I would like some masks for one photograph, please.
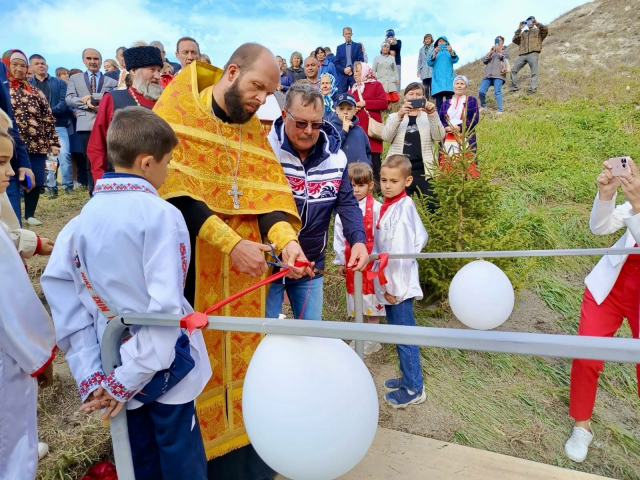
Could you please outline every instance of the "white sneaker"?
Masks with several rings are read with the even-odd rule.
[[[479,110],[479,112],[483,112],[487,110],[487,108],[485,107],[480,107]]]
[[[501,115],[505,112],[501,111],[498,111],[494,114],[499,115]]]
[[[574,427],[571,437],[565,442],[564,450],[567,457],[571,460],[577,462],[582,462],[585,460],[588,453],[588,448],[593,439],[593,434],[581,427]]]
[[[381,350],[382,349],[382,345],[380,343],[376,342],[369,341],[365,341],[364,348],[364,354],[367,356],[375,353]]]
[[[33,217],[29,217],[26,221],[31,226],[38,226],[42,225],[42,222],[39,220]]]
[[[49,453],[49,449],[48,444],[40,442],[38,444],[38,460],[42,459]]]

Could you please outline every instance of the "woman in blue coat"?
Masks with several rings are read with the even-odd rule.
[[[431,96],[436,99],[436,104],[439,111],[444,100],[452,98],[454,92],[453,87],[454,72],[453,65],[459,61],[459,58],[449,43],[447,37],[441,36],[435,43],[436,46],[427,62],[428,66],[433,68],[431,88]]]

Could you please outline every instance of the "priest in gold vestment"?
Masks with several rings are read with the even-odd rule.
[[[263,252],[271,249],[262,241],[273,244],[285,263],[292,265],[298,260],[306,260],[296,238],[301,224],[289,185],[255,112],[275,90],[281,77],[277,63],[270,51],[258,44],[245,44],[235,51],[223,71],[213,66],[195,62],[183,69],[165,89],[153,110],[171,125],[180,140],[174,152],[168,177],[159,193],[182,212],[191,235],[192,255],[185,287],[185,296],[197,311],[202,312],[212,305],[254,284],[268,271]],[[205,330],[204,334],[213,373],[210,381],[196,401],[197,412],[209,464],[209,478],[235,480],[244,479],[263,480],[273,473],[260,459],[249,443],[242,416],[242,388],[249,362],[261,339],[259,334]],[[263,286],[213,314],[229,316],[264,317],[266,290]]]

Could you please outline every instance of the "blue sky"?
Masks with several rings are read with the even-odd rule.
[[[488,51],[496,35],[503,35],[509,43],[520,20],[534,14],[541,23],[547,23],[577,6],[584,4],[584,0],[540,0],[521,4],[513,0],[432,2],[420,0],[353,0],[349,2],[305,2],[301,0],[257,1],[208,0],[200,1],[170,0],[163,2],[140,0],[89,1],[85,0],[0,0],[2,52],[11,48],[20,48],[28,55],[39,53],[45,57],[52,73],[59,66],[83,68],[80,55],[84,47],[96,47],[104,58],[115,58],[116,47],[127,46],[138,40],[163,42],[169,59],[175,60],[175,41],[182,36],[192,36],[200,42],[202,53],[207,53],[216,65],[223,65],[236,47],[245,42],[254,41],[265,45],[277,55],[288,57],[295,49],[306,55],[317,46],[329,46],[334,50],[342,42],[342,26],[352,26],[355,41],[364,42],[371,64],[378,51],[387,28],[395,28],[397,38],[403,41],[402,56],[403,86],[415,79],[417,56],[425,32],[435,36],[446,35],[461,58],[459,65],[475,60]]]

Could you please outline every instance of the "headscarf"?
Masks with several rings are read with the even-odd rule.
[[[10,63],[12,59],[22,59],[26,64],[28,69],[29,62],[26,55],[20,50],[16,49],[12,49],[5,52],[2,56],[2,63],[6,66],[7,70],[7,76],[9,83],[10,88],[16,89],[21,88],[32,94],[34,93],[29,82],[25,79],[18,79],[11,73]]]
[[[331,82],[331,89],[328,95],[323,94],[323,98],[325,107],[325,114],[330,112],[335,111],[334,106],[333,97],[338,91],[335,78],[332,74],[327,73],[320,75],[320,80],[325,76],[329,77]]]
[[[361,96],[364,91],[366,84],[371,82],[378,81],[370,65],[366,64],[368,63],[361,62],[361,81],[354,84],[353,88],[358,90]]]
[[[455,81],[460,80],[464,81],[467,87],[469,85],[469,81],[467,77],[463,75],[458,75],[454,78],[453,83],[455,83]]]

